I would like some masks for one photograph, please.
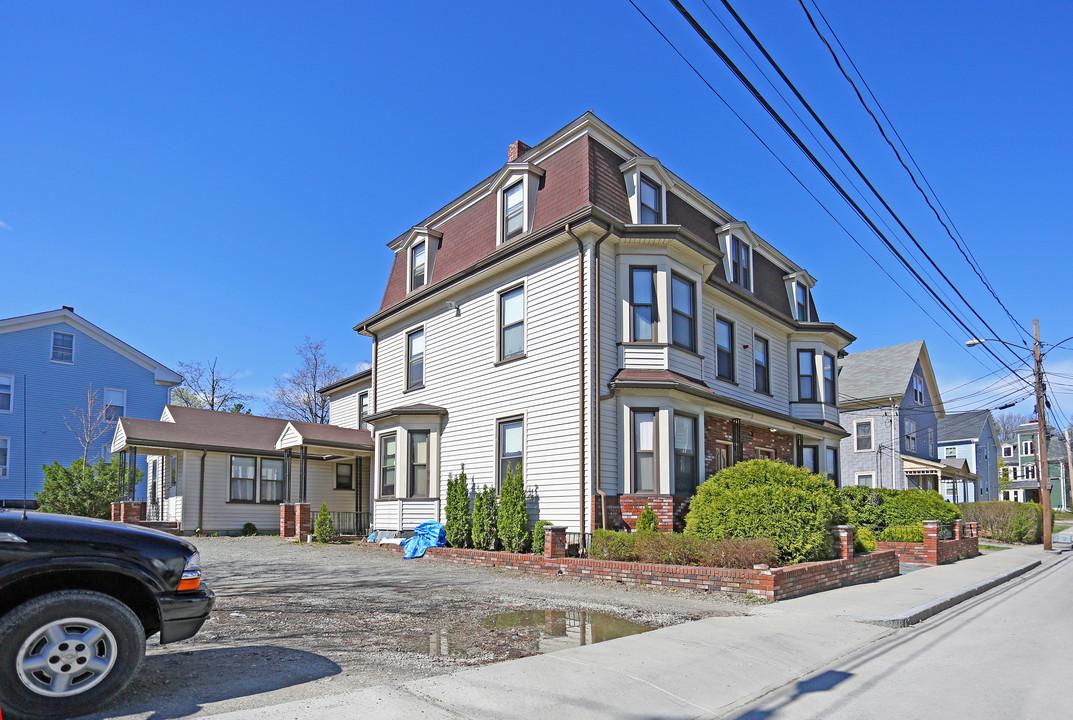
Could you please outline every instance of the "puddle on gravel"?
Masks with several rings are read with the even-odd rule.
[[[477,655],[491,651],[516,656],[553,651],[587,645],[645,632],[655,628],[603,613],[580,610],[520,610],[500,613],[483,618],[480,623],[483,632],[477,634],[441,629],[420,637],[413,645],[416,651],[435,656],[463,657]]]

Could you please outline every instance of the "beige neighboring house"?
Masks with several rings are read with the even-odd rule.
[[[187,535],[199,528],[205,533],[240,531],[245,523],[254,523],[261,533],[274,534],[279,532],[282,503],[309,503],[314,514],[325,501],[340,533],[357,535],[368,527],[369,476],[372,453],[372,438],[369,431],[281,419],[187,408],[168,405],[159,420],[120,418],[112,442],[111,452],[145,457],[148,463],[146,521],[164,523]]]

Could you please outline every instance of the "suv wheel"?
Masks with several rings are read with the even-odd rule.
[[[126,605],[107,595],[92,591],[72,590],[49,593],[25,602],[0,618],[0,707],[9,720],[59,718],[91,712],[119,693],[133,677],[145,653],[145,634],[142,624]]]

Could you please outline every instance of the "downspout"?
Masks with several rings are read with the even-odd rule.
[[[565,227],[566,233],[577,242],[578,250],[578,272],[577,291],[578,313],[578,381],[579,385],[578,404],[579,434],[579,463],[578,467],[579,475],[579,535],[584,535],[586,514],[585,471],[585,339],[584,326],[584,245],[581,239],[576,236],[568,222]]]
[[[601,276],[600,247],[602,243],[612,233],[609,226],[602,236],[594,242],[593,270],[590,284],[592,301],[594,308],[592,326],[596,331],[589,334],[592,351],[590,355],[593,365],[591,376],[594,384],[593,421],[593,431],[592,436],[594,443],[592,454],[594,486],[601,499],[601,529],[607,529],[606,494],[600,486],[601,408],[599,398],[599,386],[601,367],[601,339],[599,331],[601,320],[601,297],[600,286]]]
[[[365,327],[365,331],[371,336],[372,340],[371,366],[370,401],[369,403],[370,407],[369,415],[376,412],[376,381],[377,359],[377,349],[378,339],[376,333]]]
[[[892,415],[890,423],[891,433],[891,446],[892,458],[891,462],[892,470],[892,489],[897,489],[896,466],[896,459],[900,451],[897,448],[895,441],[896,437],[895,430],[896,423],[894,397],[890,397]]]
[[[198,528],[204,533],[204,523],[203,519],[204,501],[205,479],[205,466],[207,451],[203,449],[200,461],[199,499],[198,508],[198,518],[199,516]]]

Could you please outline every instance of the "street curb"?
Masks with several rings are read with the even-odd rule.
[[[900,615],[879,617],[846,616],[845,619],[868,624],[894,628],[904,628],[912,626],[945,610],[1026,573],[1042,564],[1039,559],[1025,563],[1010,570],[911,609]]]

